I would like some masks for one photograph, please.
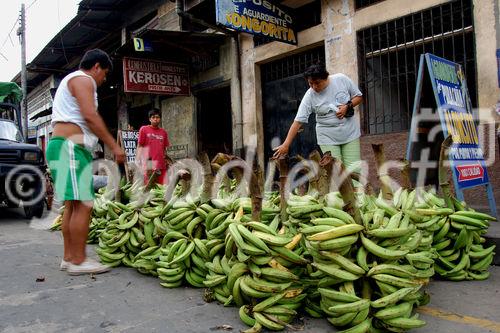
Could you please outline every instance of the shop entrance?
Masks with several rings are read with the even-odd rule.
[[[197,94],[197,120],[198,152],[207,152],[210,159],[219,152],[232,154],[232,124],[231,107],[230,88],[229,86],[220,88],[204,91]]]
[[[262,88],[263,119],[264,135],[264,148],[265,158],[268,159],[272,157],[272,148],[285,140],[288,130],[294,119],[303,96],[309,87],[303,76],[305,69],[314,63],[320,61],[324,62],[325,56],[324,46],[320,46],[304,52],[285,58],[277,60],[261,66]],[[312,114],[309,119],[309,123],[304,126],[304,130],[298,134],[290,148],[289,155],[292,157],[298,154],[307,158],[312,151],[319,148],[317,147],[315,129],[315,118]]]
[[[138,131],[142,126],[150,124],[148,116],[148,112],[152,109],[152,104],[148,104],[128,109],[129,124],[133,129]]]

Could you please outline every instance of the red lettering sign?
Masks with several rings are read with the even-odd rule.
[[[481,164],[477,163],[473,164],[461,165],[455,167],[457,170],[459,175],[458,180],[460,182],[464,181],[468,181],[476,179],[483,179],[484,177],[484,169]]]
[[[187,65],[183,64],[166,62],[146,59],[128,58],[126,56],[123,60],[124,86],[124,92],[130,92],[145,93],[171,95],[189,96],[190,92],[189,69]]]

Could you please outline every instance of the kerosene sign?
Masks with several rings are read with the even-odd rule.
[[[123,62],[124,88],[125,92],[143,93],[186,96],[190,95],[189,67],[184,64],[145,59],[133,58],[124,57]]]
[[[286,43],[296,45],[297,43],[297,34],[294,28],[294,20],[291,14],[282,8],[270,1],[264,0],[216,0],[216,21],[220,24],[236,30],[266,37]]]

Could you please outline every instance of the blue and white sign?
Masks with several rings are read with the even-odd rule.
[[[297,44],[297,34],[293,27],[294,21],[290,13],[287,12],[272,2],[267,0],[216,0],[216,22],[232,29],[256,35],[264,36],[282,42],[295,45]]]
[[[449,157],[457,185],[462,189],[485,184],[489,181],[483,155],[483,151],[479,145],[479,140],[477,127],[474,121],[465,78],[461,65],[455,63],[445,59],[430,54],[426,54],[427,64],[431,79],[437,103],[439,115],[445,136],[451,135],[453,142],[450,150]]]

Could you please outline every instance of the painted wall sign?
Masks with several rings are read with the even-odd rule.
[[[121,130],[119,134],[120,136],[121,145],[124,150],[126,154],[127,160],[127,162],[134,162],[135,160],[136,152],[137,148],[138,136],[139,132],[135,131]]]
[[[294,20],[292,16],[280,7],[270,1],[264,0],[216,0],[216,22],[232,29],[266,37],[286,43],[296,45],[297,43],[297,33],[294,27]]]
[[[188,156],[188,145],[186,144],[184,145],[176,145],[170,146],[167,150],[168,156],[174,159],[178,159],[187,158]]]
[[[131,92],[157,94],[171,95],[190,96],[190,91],[189,70],[187,65],[178,63],[173,63],[154,60],[133,58],[123,57],[124,88],[125,92]]]

